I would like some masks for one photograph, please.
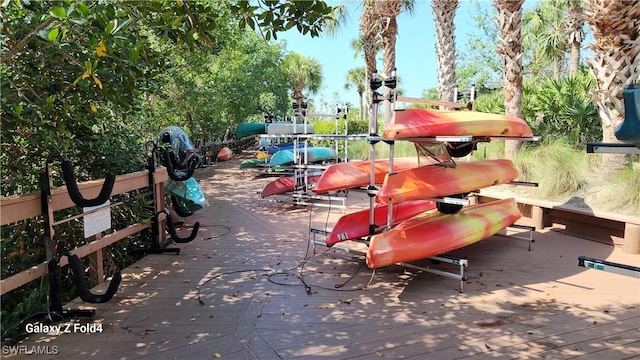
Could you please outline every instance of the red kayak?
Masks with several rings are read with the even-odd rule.
[[[399,171],[388,175],[376,196],[376,201],[382,203],[393,203],[411,200],[439,197],[469,192],[495,185],[509,182],[517,178],[519,174],[511,160],[503,159],[487,160],[457,163],[455,168],[450,168],[438,165],[425,166]]]
[[[281,177],[269,183],[264,187],[262,191],[261,196],[263,198],[274,195],[283,194],[289,192],[293,192],[295,188],[296,182],[293,177]],[[319,179],[320,175],[315,173],[313,174],[309,174],[308,180],[311,184]]]
[[[312,190],[317,194],[333,191],[366,186],[370,184],[371,161],[366,160],[362,161],[353,161],[334,164],[328,167],[324,172]],[[375,161],[375,183],[381,185],[389,169],[389,159],[379,159]],[[393,160],[394,171],[412,168],[419,166],[418,157],[408,157],[406,158],[398,158]]]
[[[369,217],[370,209],[363,210],[342,216],[336,223],[326,241],[327,246],[332,246],[339,242],[349,240],[358,239],[370,235],[369,231],[370,219]],[[393,223],[397,223],[405,220],[425,211],[430,210],[435,208],[435,203],[431,201],[421,200],[416,201],[410,201],[392,205],[393,219]],[[387,225],[388,205],[380,205],[375,207],[374,212],[374,224],[378,227]]]
[[[405,109],[395,111],[393,120],[384,131],[384,137],[391,138],[411,138],[445,136],[460,136],[497,137],[501,136],[516,137],[533,137],[532,131],[526,122],[522,119],[506,115],[468,111],[447,111],[427,109]]]
[[[504,199],[478,205],[468,206],[456,214],[442,214],[435,210],[427,211],[401,223],[390,230],[373,236],[370,242],[366,258],[367,264],[370,268],[378,268],[404,262],[419,260],[446,253],[469,245],[489,237],[516,222],[521,216],[514,199]]]

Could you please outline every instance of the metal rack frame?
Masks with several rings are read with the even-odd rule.
[[[396,263],[396,265],[449,278],[459,281],[459,291],[461,294],[464,290],[464,283],[467,279],[464,271],[469,263],[467,259],[461,259],[441,254],[441,255],[426,258],[435,263],[441,262],[458,266],[458,272],[456,273],[433,268],[429,267],[421,266],[406,262],[402,262]],[[507,228],[513,228],[521,230],[526,230],[529,232],[528,236],[497,234],[492,236],[505,237],[509,239],[528,241],[528,250],[531,251],[531,243],[536,241],[533,238],[533,232],[535,228],[527,226],[517,225],[515,224]],[[326,247],[327,244],[316,238],[316,235],[329,236],[330,232],[322,229],[310,228],[310,242],[313,247],[315,253],[316,246],[322,246]],[[330,247],[334,249],[364,257],[367,256],[365,252],[337,244]],[[356,239],[351,241],[362,243],[368,245],[367,239]]]

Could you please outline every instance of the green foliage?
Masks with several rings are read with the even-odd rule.
[[[474,150],[472,156],[473,160],[501,159],[504,158],[505,141],[494,141],[496,142],[480,143],[477,144],[477,150]]]
[[[602,132],[599,116],[595,105],[588,95],[591,90],[595,88],[595,80],[583,70],[575,76],[563,77],[558,79],[532,80],[524,83],[525,101],[523,105],[523,110],[525,117],[536,134],[548,139],[561,138],[565,137],[577,147],[583,147],[588,142],[601,140]]]
[[[355,141],[349,142],[349,159],[366,160],[371,158],[371,144],[364,140]],[[415,157],[417,155],[414,143],[406,141],[402,141],[400,142],[396,142],[394,146],[394,158],[407,157]],[[379,143],[374,146],[376,159],[388,159],[390,152],[390,146],[384,143]]]
[[[150,125],[156,132],[168,125],[180,126],[187,132],[195,143],[210,141],[233,134],[233,130],[238,123],[261,119],[266,112],[282,118],[290,108],[287,92],[292,86],[283,67],[283,48],[279,45],[270,45],[251,32],[233,32],[228,44],[220,52],[181,53],[174,47],[170,49],[178,64],[159,79],[159,84],[167,91],[149,97],[149,101],[153,110]]]
[[[607,205],[617,208],[626,207],[640,209],[640,170],[633,168],[631,165],[613,174],[610,180],[610,185],[602,198],[607,199]],[[639,213],[636,210],[635,214]]]
[[[322,71],[321,64],[315,59],[311,57],[307,57],[294,52],[286,54],[283,65],[291,81],[293,93],[293,97],[295,100],[302,99],[303,94],[303,90],[307,90],[311,93],[316,93],[320,88],[322,84]]]
[[[39,190],[39,177],[48,158],[66,157],[74,164],[78,181],[104,177],[106,173],[122,174],[143,169],[147,150],[144,145],[164,124],[184,124],[195,115],[200,118],[188,128],[198,137],[216,136],[223,129],[258,112],[284,110],[288,105],[286,98],[287,81],[278,71],[282,48],[268,46],[254,36],[244,35],[243,28],[259,25],[266,37],[295,26],[302,32],[317,36],[332,9],[321,1],[301,2],[282,0],[249,2],[158,0],[132,1],[44,1],[10,0],[3,2],[1,41],[3,45],[0,84],[1,149],[0,156],[1,196],[16,195]],[[2,227],[2,277],[10,276],[44,260],[42,222],[39,218]],[[33,311],[43,309],[45,291],[33,283],[2,296],[2,328]],[[149,234],[144,232],[105,249],[109,273],[134,261],[130,249],[148,246]],[[119,228],[144,220],[149,214],[149,200],[130,199],[114,196],[113,201],[125,201],[126,205],[114,209],[112,223]],[[55,226],[58,250],[65,251],[85,242],[80,220]],[[54,186],[62,185],[59,164],[53,163]],[[202,87],[212,83],[217,86],[214,100]],[[154,102],[158,95],[166,93],[173,103]],[[255,91],[257,84],[245,88],[247,79],[255,79],[263,91]],[[220,111],[211,113],[203,104],[210,104]],[[186,54],[199,50],[202,56]],[[70,215],[69,211],[61,211],[59,216]],[[166,75],[174,75],[173,81],[167,81]],[[72,295],[70,291],[64,294],[67,301]],[[215,55],[218,63],[208,62]],[[71,287],[66,278],[65,289]]]
[[[567,44],[566,30],[562,23],[562,19],[571,1],[544,0],[533,2],[533,6],[529,7],[525,4],[522,15],[524,24],[522,49],[523,53],[523,77],[537,79],[560,76],[568,70],[565,65],[570,54],[570,50]],[[499,40],[499,34],[494,6],[485,1],[472,0],[476,8],[472,16],[474,33],[468,34],[469,39],[463,49],[458,49],[459,57],[456,72],[458,79],[458,86],[464,90],[474,83],[480,92],[501,87],[503,83],[502,73],[503,67],[500,59],[495,50]]]
[[[561,196],[571,194],[583,188],[586,183],[583,179],[582,170],[584,167],[584,160],[585,156],[584,152],[575,149],[565,141],[559,140],[546,141],[536,146],[526,146],[521,149],[514,161],[521,175],[521,180],[538,182],[541,195],[547,198],[557,198]]]
[[[595,82],[591,76],[583,70],[573,76],[562,77],[558,79],[531,79],[523,83],[523,117],[531,127],[535,135],[541,136],[544,140],[564,139],[577,149],[583,149],[587,142],[600,141],[602,130],[596,106],[588,95],[595,87]],[[503,95],[501,89],[479,95],[475,102],[475,111],[495,113],[505,113]]]
[[[477,111],[490,113],[503,114],[505,113],[505,109],[503,93],[504,92],[495,90],[478,96],[474,102],[475,110]]]
[[[305,34],[309,33],[313,37],[318,37],[325,23],[331,19],[333,8],[329,6],[323,1],[314,0],[301,2],[296,3],[294,0],[282,1],[257,0],[259,1],[239,1],[235,2],[229,7],[232,13],[239,14],[239,27],[243,28],[247,26],[252,29],[259,29],[266,40],[277,39],[277,32],[291,29],[295,26],[300,33]]]

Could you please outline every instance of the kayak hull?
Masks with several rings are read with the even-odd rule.
[[[315,130],[313,125],[296,124],[288,123],[273,123],[268,125],[267,130],[267,134],[272,135],[278,135],[301,134],[313,134]]]
[[[367,265],[371,268],[380,268],[398,263],[419,260],[446,253],[469,245],[489,237],[516,222],[521,216],[514,199],[505,199],[467,207],[455,214],[441,214],[434,209],[415,216],[401,223],[397,226],[386,232],[373,236],[370,242],[366,257]]]
[[[246,159],[242,161],[239,167],[241,169],[256,168],[262,166],[268,165],[268,159],[266,158],[254,158],[250,159]]]
[[[394,203],[411,200],[439,197],[469,192],[495,185],[507,183],[517,178],[520,175],[510,159],[498,159],[456,163],[456,168],[449,168],[438,165],[429,165],[400,171],[387,175],[381,188],[376,195],[376,201],[380,203]]]
[[[326,246],[332,246],[342,241],[351,240],[362,238],[370,235],[370,209],[365,209],[357,212],[344,215],[337,221],[326,241]],[[392,222],[395,223],[406,220],[418,214],[435,208],[435,203],[430,201],[422,200],[410,201],[392,205]],[[374,223],[378,228],[386,225],[388,221],[388,205],[379,205],[374,208]]]
[[[262,134],[266,134],[267,130],[267,124],[261,123],[239,123],[236,129],[236,139],[240,139],[248,136]]]
[[[264,187],[261,193],[261,197],[263,198],[274,195],[278,195],[287,193],[292,192],[295,190],[296,181],[294,177],[281,177],[270,182]],[[318,174],[308,174],[308,182],[311,183],[315,182],[321,176]],[[301,183],[303,181],[302,177],[299,177]]]
[[[383,133],[386,138],[412,138],[442,136],[466,136],[489,137],[493,136],[526,137],[533,136],[531,129],[523,119],[505,115],[470,111],[446,111],[427,109],[405,109],[395,111],[393,120]]]
[[[311,163],[330,160],[336,158],[336,153],[333,148],[321,147],[307,147],[306,150],[308,163]],[[293,149],[287,149],[285,150],[281,150],[273,154],[270,160],[270,166],[286,165],[295,163],[295,155]],[[300,156],[303,156],[305,149],[296,149],[296,153]]]
[[[233,154],[232,150],[227,147],[223,147],[218,153],[217,156],[217,160],[220,161],[227,161],[233,158]]]
[[[183,181],[178,181],[170,180],[165,183],[165,191],[168,195],[175,196],[185,208],[192,212],[201,209],[205,206],[205,197],[196,179],[192,177]]]
[[[366,160],[364,161],[352,161],[334,164],[328,167],[316,184],[313,191],[319,194],[334,191],[370,185],[371,161]],[[382,184],[387,173],[388,173],[389,163],[389,159],[380,159],[375,161],[375,184]],[[394,171],[402,170],[417,167],[419,164],[417,157],[402,158],[394,159]]]

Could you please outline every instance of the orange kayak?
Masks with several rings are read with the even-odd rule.
[[[395,173],[388,174],[376,196],[376,201],[382,203],[393,203],[411,200],[446,196],[474,191],[494,185],[510,182],[520,175],[511,160],[503,159],[497,160],[487,160],[457,163],[456,168],[449,168],[438,165],[430,165],[399,171]]]
[[[504,199],[478,205],[469,206],[454,214],[442,214],[435,210],[431,210],[418,215],[403,222],[386,232],[372,236],[366,257],[367,265],[371,268],[378,268],[404,262],[419,260],[446,253],[469,245],[489,237],[516,222],[521,216],[514,199]]]
[[[326,241],[327,246],[332,246],[339,242],[349,240],[358,239],[370,235],[369,224],[370,226],[370,209],[367,209],[344,215],[337,221]],[[392,205],[392,221],[395,223],[406,220],[418,214],[435,208],[435,203],[431,201],[421,200],[416,201],[410,201]],[[388,218],[388,205],[379,205],[374,208],[374,223],[377,227],[386,226]]]
[[[324,172],[312,190],[317,194],[333,191],[359,187],[369,185],[370,181],[371,161],[366,160],[364,161],[353,161],[334,164],[328,167]],[[388,171],[389,165],[389,159],[379,159],[375,161],[375,183],[381,185]],[[402,158],[394,159],[393,165],[395,171],[412,168],[419,166],[417,157]]]
[[[233,156],[233,154],[232,150],[227,147],[223,147],[218,153],[217,156],[217,160],[220,161],[226,161],[230,160]]]
[[[523,119],[505,115],[470,111],[446,111],[427,109],[405,109],[395,111],[393,120],[383,133],[386,138],[410,138],[444,136],[476,136],[480,137],[493,136],[528,137],[533,136],[532,130]]]

